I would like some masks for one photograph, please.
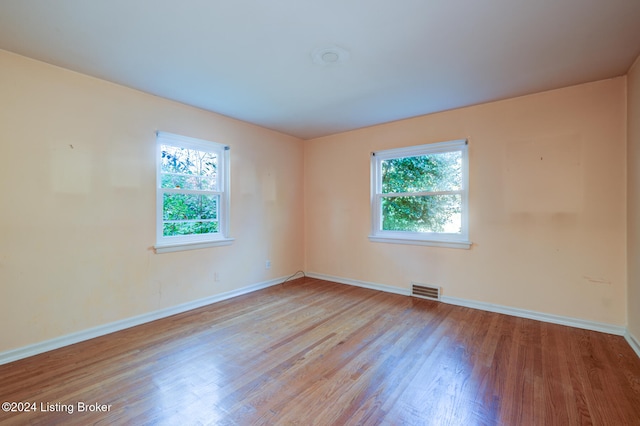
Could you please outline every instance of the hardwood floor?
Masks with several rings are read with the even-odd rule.
[[[640,360],[621,337],[305,278],[16,362],[0,366],[0,401],[36,403],[37,412],[0,412],[1,424],[85,424],[248,425],[258,424],[375,425],[640,425]],[[104,408],[107,412],[88,412],[88,408]]]

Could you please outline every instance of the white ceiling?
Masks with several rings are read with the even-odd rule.
[[[624,75],[640,52],[640,0],[224,0],[0,0],[0,48],[306,139],[438,111]],[[313,63],[313,51],[336,46],[348,51],[349,59],[331,66]]]

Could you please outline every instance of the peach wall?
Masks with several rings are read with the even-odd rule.
[[[305,193],[306,271],[408,289],[411,281],[442,286],[443,295],[622,326],[626,324],[626,284],[625,77],[613,79],[376,126],[305,142]],[[377,243],[369,242],[369,155],[372,151],[469,137],[470,173],[470,239],[474,244],[470,250]]]
[[[627,115],[628,161],[627,165],[628,171],[628,284],[628,331],[640,342],[640,223],[638,219],[640,215],[640,56],[629,72],[627,78]]]
[[[0,352],[288,275],[303,267],[303,146],[300,140],[251,125],[5,52],[0,50],[0,144],[3,164],[0,168],[0,282],[3,290],[0,299]],[[231,146],[231,236],[237,240],[230,246],[156,255],[152,249],[155,242],[155,131],[159,130],[225,143]],[[265,271],[265,259],[272,260],[272,268]]]

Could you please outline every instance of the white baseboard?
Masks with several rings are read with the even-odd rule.
[[[625,326],[620,326],[575,318],[556,315],[523,309],[465,299],[443,296],[440,300],[445,303],[487,311],[540,321],[600,332],[622,336],[625,334],[626,330]]]
[[[568,326],[623,336],[626,332],[626,327],[568,317],[549,314],[517,308],[459,298],[442,296],[441,301],[445,303],[498,313],[519,317]],[[348,279],[317,273],[306,273],[307,276],[334,282],[368,288],[403,295],[410,295],[410,290],[386,285],[361,281],[352,279]]]
[[[94,338],[139,325],[198,308],[211,304],[279,284],[287,278],[286,276],[247,286],[236,290],[235,290],[193,301],[110,323],[55,338],[23,347],[0,353],[0,365],[39,354]]]
[[[624,336],[626,340],[638,356],[639,358],[640,356],[640,339],[639,339],[627,330]]]
[[[386,285],[339,277],[323,274],[311,272],[305,272],[305,276],[309,277],[329,281],[344,284],[376,290],[380,291],[408,296],[410,295],[410,290]]]

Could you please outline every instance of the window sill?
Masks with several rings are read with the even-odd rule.
[[[470,241],[453,241],[431,240],[391,237],[377,236],[369,235],[369,241],[376,242],[398,244],[429,246],[450,248],[463,249],[470,249],[472,244]]]
[[[221,239],[208,241],[190,242],[186,242],[170,244],[158,244],[154,246],[156,254],[199,249],[222,246],[231,245],[235,239],[232,238]]]

